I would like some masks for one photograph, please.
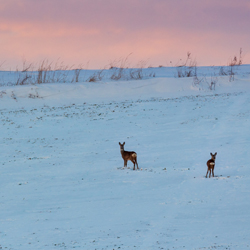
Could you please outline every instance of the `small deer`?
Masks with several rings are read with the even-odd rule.
[[[124,149],[125,141],[122,145],[119,141],[121,155],[124,161],[124,167],[127,167],[127,161],[130,160],[134,165],[133,171],[134,169],[135,171],[135,164],[137,165],[137,169],[139,169],[137,161],[137,156],[136,152],[132,151],[125,151]]]
[[[210,153],[211,157],[211,159],[207,161],[207,165],[208,169],[206,175],[206,179],[209,171],[210,172],[209,174],[209,178],[211,177],[211,173],[212,171],[212,175],[214,178],[214,173],[215,161],[217,153],[217,152],[214,154]]]

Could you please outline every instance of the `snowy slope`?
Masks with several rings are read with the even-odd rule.
[[[177,78],[165,72],[173,69],[154,69],[158,72],[155,77],[137,81],[106,81],[91,83],[60,84],[56,83],[36,85],[14,86],[0,86],[1,138],[0,167],[0,186],[1,190],[0,205],[0,249],[24,250],[77,249],[140,249],[144,250],[169,249],[250,249],[250,167],[249,163],[250,135],[250,66],[242,66],[231,83],[228,76],[218,76],[215,90],[210,90],[206,80],[195,86],[193,78]],[[126,141],[125,150],[137,151],[140,171],[132,171],[132,162],[128,163],[129,168],[124,169],[118,143]],[[210,152],[217,152],[214,178],[205,178],[206,170],[206,162],[210,157]],[[202,75],[208,72],[201,68]]]

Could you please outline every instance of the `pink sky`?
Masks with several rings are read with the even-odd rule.
[[[42,60],[57,61],[58,59],[68,65],[81,65],[86,68],[104,68],[121,58],[125,58],[129,55],[128,61],[131,66],[137,66],[143,61],[148,66],[169,66],[177,64],[180,59],[185,60],[188,50],[199,65],[226,65],[234,55],[238,56],[241,47],[243,51],[243,63],[250,63],[250,0],[244,0],[144,0],[14,0],[0,0],[0,63],[4,69],[21,65],[24,60],[36,63]]]

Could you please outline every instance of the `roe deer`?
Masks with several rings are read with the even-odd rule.
[[[135,171],[135,164],[137,165],[137,169],[139,169],[137,161],[137,156],[136,152],[132,151],[125,151],[124,149],[125,141],[122,145],[119,141],[121,155],[124,161],[124,167],[127,167],[127,161],[130,160],[134,165],[133,171],[134,169]]]
[[[209,179],[211,175],[211,171],[212,172],[212,176],[214,177],[214,173],[215,161],[217,153],[217,152],[214,154],[210,153],[211,157],[211,159],[207,161],[207,163],[208,171],[207,169],[206,179],[209,171],[210,172],[209,175]]]

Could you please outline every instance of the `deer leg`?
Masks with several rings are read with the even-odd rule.
[[[124,160],[124,168],[127,167],[127,160]]]
[[[208,168],[206,175],[206,179],[209,171],[209,170]]]
[[[137,159],[135,159],[134,162],[134,171],[135,169],[135,163],[137,167],[137,169],[139,169],[137,161]]]
[[[137,169],[139,169],[137,161],[137,159],[135,159],[135,162],[137,166]]]
[[[212,169],[212,174],[214,178],[214,166]]]
[[[131,160],[131,161],[134,165],[133,170],[135,170],[135,160]]]

